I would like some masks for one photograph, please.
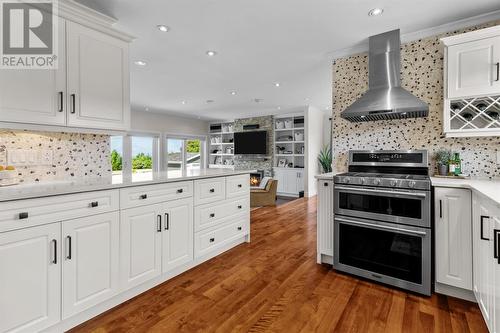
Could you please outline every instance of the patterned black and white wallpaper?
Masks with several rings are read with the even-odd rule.
[[[438,149],[445,148],[461,153],[464,173],[477,177],[500,177],[500,167],[496,162],[496,152],[500,150],[500,137],[446,138],[443,132],[442,120],[443,104],[443,47],[439,38],[500,24],[500,20],[486,24],[423,39],[401,45],[401,68],[402,86],[429,104],[429,116],[425,118],[380,121],[361,123],[352,123],[340,118],[340,112],[350,105],[368,89],[368,55],[364,53],[336,60],[333,66],[333,134],[334,166],[337,172],[346,171],[347,165],[348,151],[352,149],[427,149],[431,158],[431,174],[434,174],[436,166],[432,156]]]

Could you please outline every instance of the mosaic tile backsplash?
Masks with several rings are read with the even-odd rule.
[[[20,179],[25,182],[32,182],[50,180],[75,180],[84,177],[94,178],[101,177],[111,177],[111,171],[109,145],[109,136],[103,135],[72,133],[40,132],[0,130],[0,165],[7,165],[7,151],[13,149],[44,150],[51,150],[53,154],[53,160],[51,165],[40,165],[20,166],[16,167]]]
[[[368,54],[364,53],[336,60],[333,66],[333,131],[334,167],[339,173],[347,170],[348,151],[354,149],[427,149],[431,160],[431,174],[435,173],[436,167],[433,155],[438,149],[447,148],[461,154],[463,172],[474,177],[500,177],[500,166],[496,164],[496,152],[500,150],[500,137],[446,138],[443,132],[442,120],[443,104],[443,56],[444,48],[439,38],[500,24],[500,20],[486,24],[402,44],[401,51],[401,70],[402,86],[429,104],[429,116],[425,118],[380,121],[361,123],[352,123],[340,118],[340,112],[350,105],[368,89]]]

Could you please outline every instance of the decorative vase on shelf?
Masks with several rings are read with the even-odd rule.
[[[448,165],[444,164],[438,164],[438,171],[439,175],[444,176],[448,175]]]
[[[276,129],[284,129],[284,125],[285,126],[283,121],[276,121]]]
[[[285,128],[287,129],[291,129],[293,125],[293,124],[292,120],[285,120],[284,125]]]

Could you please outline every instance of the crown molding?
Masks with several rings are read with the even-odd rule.
[[[469,27],[493,21],[500,19],[500,10],[495,11],[463,19],[447,23],[441,25],[412,32],[401,34],[401,42],[406,43],[411,42],[416,40],[433,36]],[[356,45],[350,47],[332,51],[328,53],[329,58],[333,60],[361,53],[368,52],[368,39],[366,39]]]

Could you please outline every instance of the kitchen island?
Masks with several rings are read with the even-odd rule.
[[[114,184],[111,179],[98,179],[70,182],[50,182],[33,185],[19,185],[0,189],[0,259],[3,284],[10,287],[0,290],[0,308],[6,309],[0,325],[0,331],[8,331],[16,327],[26,331],[65,331],[181,273],[242,243],[250,241],[250,196],[249,171],[235,171],[224,169],[202,169],[180,176],[170,176],[162,172],[150,181],[141,182],[123,181]],[[19,309],[24,309],[21,316],[17,316]]]

